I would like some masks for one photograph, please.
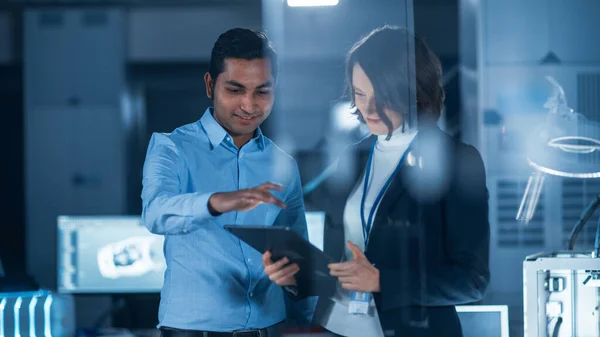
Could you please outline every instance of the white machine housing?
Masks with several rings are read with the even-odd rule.
[[[554,253],[541,253],[529,256],[523,262],[524,329],[524,337],[542,337],[553,336],[555,327],[559,317],[562,319],[557,337],[577,336],[582,337],[600,337],[600,298],[599,294],[600,284],[598,277],[600,270],[600,259],[592,257],[590,253],[570,252],[558,252]]]

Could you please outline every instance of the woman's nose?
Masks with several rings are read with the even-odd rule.
[[[366,111],[364,112],[368,115],[374,115],[377,113],[376,110],[376,104],[374,99],[370,99],[368,102]]]

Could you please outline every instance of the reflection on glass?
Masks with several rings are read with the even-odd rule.
[[[520,206],[516,218],[527,224],[533,217],[543,185],[545,175],[549,175],[567,178],[589,179],[600,178],[600,125],[586,118],[569,107],[564,90],[554,78],[547,76],[546,78],[553,88],[553,92],[544,105],[549,111],[545,123],[534,131],[527,144],[527,159],[529,164],[535,171],[530,177]],[[568,248],[572,250],[578,234],[600,204],[600,196],[594,199],[583,213],[570,235]],[[597,256],[600,252],[600,240],[597,239],[593,255]],[[596,237],[600,234],[600,225],[599,223]]]

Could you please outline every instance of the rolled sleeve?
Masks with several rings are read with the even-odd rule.
[[[167,135],[154,133],[150,141],[143,170],[142,205],[142,222],[153,234],[185,234],[193,231],[214,218],[208,210],[208,201],[212,193],[181,193],[180,176],[185,160],[179,153],[176,146]]]

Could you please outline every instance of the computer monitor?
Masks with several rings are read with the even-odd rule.
[[[58,291],[64,293],[158,293],[162,288],[166,266],[163,250],[164,237],[150,233],[141,223],[139,216],[58,216]],[[306,212],[309,242],[322,250],[325,218],[325,212]]]
[[[456,308],[462,328],[464,337],[479,337],[483,336],[490,337],[509,337],[509,329],[508,306],[504,305],[464,305],[460,306],[456,306]]]
[[[151,234],[140,222],[140,217],[130,216],[59,216],[58,221],[58,291],[65,293],[158,293],[163,285],[164,273],[166,266],[163,251],[164,236]]]

